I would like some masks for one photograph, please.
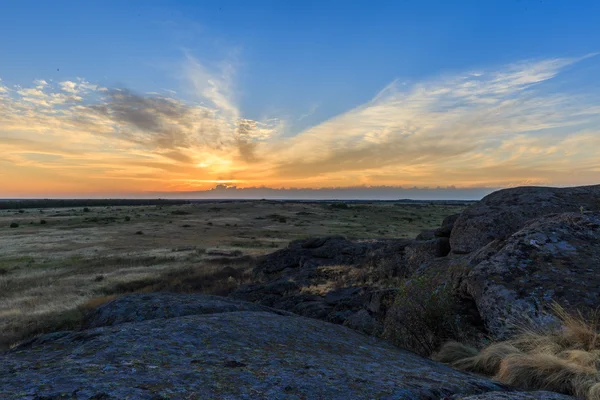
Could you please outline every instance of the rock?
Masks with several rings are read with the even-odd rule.
[[[576,399],[573,397],[553,392],[543,391],[521,392],[505,392],[496,391],[492,392],[488,392],[480,394],[467,396],[457,395],[450,397],[454,400],[572,400]]]
[[[271,279],[273,274],[277,274],[289,269],[308,268],[330,265],[356,265],[362,262],[372,252],[387,245],[391,242],[406,242],[406,240],[395,241],[391,240],[377,240],[351,241],[339,236],[313,238],[291,242],[287,248],[279,250],[264,257],[254,269],[255,276],[260,279]],[[296,274],[292,270],[286,273]]]
[[[508,238],[502,248],[490,257],[471,269],[462,284],[462,291],[473,298],[489,332],[497,338],[507,338],[514,330],[513,323],[521,323],[528,319],[541,326],[548,326],[556,322],[554,318],[547,315],[545,306],[555,302],[569,310],[591,311],[600,306],[600,213],[565,213],[546,216],[535,220]]]
[[[131,294],[123,296],[104,304],[93,310],[86,317],[85,327],[90,328],[115,325],[130,322],[137,322],[154,319],[162,319],[191,315],[208,314],[241,311],[267,311],[287,315],[291,314],[284,311],[277,310],[257,304],[248,303],[225,297],[196,294],[181,294],[161,292],[146,294]]]
[[[454,214],[445,218],[442,222],[441,227],[435,230],[434,232],[434,236],[439,237],[450,237],[454,225],[460,214]]]
[[[454,224],[450,238],[450,245],[454,253],[469,253],[478,249],[496,239],[503,240],[527,224],[529,220],[553,213],[570,212],[580,211],[581,206],[586,211],[600,211],[600,185],[567,188],[533,187],[519,187],[497,191],[485,197],[477,203],[467,208],[458,218]]]
[[[341,303],[346,304],[356,304],[358,305],[362,304],[364,300],[362,299],[367,289],[363,287],[344,287],[346,288],[336,289],[332,290],[327,293],[324,298],[325,302],[332,305]]]
[[[437,257],[444,257],[450,252],[449,239],[447,238],[435,238],[427,241],[415,241],[405,247],[404,252],[407,265],[409,271],[413,271],[420,267],[424,263],[432,260]]]
[[[404,255],[404,248],[413,240],[373,240],[351,241],[338,236],[294,241],[286,248],[265,256],[254,271],[256,283],[240,286],[229,296],[236,299],[254,302],[267,306],[289,311],[300,315],[342,324],[345,320],[367,306],[370,300],[370,294],[380,289],[365,285],[365,277],[369,282],[386,281],[398,276],[405,276],[409,273]],[[379,321],[387,308],[383,307],[379,311],[369,310],[374,319]],[[438,243],[440,238],[433,239]]]
[[[424,241],[434,239],[436,238],[436,233],[437,229],[433,229],[431,230],[425,230],[420,233],[416,236],[415,240],[422,241]]]
[[[366,309],[372,313],[384,315],[387,310],[394,300],[400,289],[392,288],[388,289],[376,290],[369,293],[366,299]]]
[[[342,326],[297,316],[286,316],[264,311],[220,311],[210,314],[192,315],[170,318],[147,319],[140,322],[124,323],[77,332],[66,332],[41,336],[37,339],[0,355],[0,399],[72,398],[83,399],[140,399],[163,398],[186,399],[298,399],[302,398],[339,399],[375,398],[388,399],[437,399],[457,394],[464,396],[488,391],[511,390],[486,378],[461,372],[394,347],[385,341],[364,335]]]
[[[376,322],[367,310],[362,309],[357,312],[344,319],[343,325],[355,330],[371,335],[376,335],[382,330],[381,325]]]

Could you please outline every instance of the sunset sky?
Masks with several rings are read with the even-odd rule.
[[[472,189],[533,185],[559,186],[600,183],[600,45],[600,2],[596,1],[227,1],[0,1],[0,198],[31,197],[132,196],[158,192],[175,198],[178,192],[209,190],[220,184],[237,187],[304,188],[387,186]]]

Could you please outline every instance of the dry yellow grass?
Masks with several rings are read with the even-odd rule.
[[[412,237],[423,229],[438,226],[445,216],[462,211],[464,206],[380,203],[351,205],[343,209],[335,209],[324,203],[253,201],[213,202],[167,206],[129,206],[89,207],[89,211],[83,211],[83,207],[48,209],[0,210],[0,350],[16,342],[44,332],[77,327],[81,319],[81,309],[103,297],[117,293],[164,290],[226,294],[239,284],[249,280],[248,263],[218,261],[214,253],[230,253],[229,259],[242,255],[248,259],[268,253],[285,246],[292,240],[310,236],[341,235],[364,238],[385,237]],[[9,228],[12,222],[18,223],[19,228]]]
[[[433,358],[457,368],[488,375],[501,382],[526,390],[548,390],[571,395],[587,400],[600,400],[600,326],[597,312],[586,318],[580,313],[571,314],[555,303],[552,307],[554,313],[561,321],[561,329],[553,331],[544,331],[537,329],[525,329],[519,334],[509,340],[491,344],[477,353],[470,347],[454,342],[446,343]]]

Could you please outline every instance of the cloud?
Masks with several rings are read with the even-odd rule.
[[[600,98],[583,86],[561,86],[561,74],[576,67],[580,59],[552,59],[521,62],[494,69],[471,71],[410,84],[394,81],[365,103],[292,136],[285,135],[286,120],[257,120],[246,118],[236,102],[234,79],[236,63],[230,61],[210,69],[187,54],[182,69],[193,99],[184,99],[175,92],[166,90],[142,94],[123,88],[105,88],[80,78],[56,83],[40,79],[33,81],[34,86],[9,88],[0,81],[0,150],[5,155],[0,163],[6,176],[13,176],[11,191],[21,193],[28,189],[23,182],[32,182],[42,176],[65,190],[153,191],[206,189],[215,182],[237,182],[237,186],[312,187],[333,187],[361,185],[499,187],[528,183],[561,185],[590,183],[600,181],[600,159],[596,156],[600,145]]]
[[[316,103],[315,103],[310,106],[308,111],[298,117],[298,121],[302,121],[302,120],[311,116],[315,113],[318,108],[319,108],[320,104]]]
[[[274,168],[276,176],[300,179],[313,179],[318,176],[359,177],[371,171],[397,170],[397,182],[408,178],[403,171],[413,174],[416,166],[419,170],[418,178],[423,183],[442,183],[453,176],[441,177],[455,167],[459,170],[472,171],[483,164],[502,168],[508,161],[528,166],[530,156],[545,166],[565,154],[564,145],[585,126],[597,127],[599,120],[598,98],[588,98],[573,94],[546,92],[541,84],[557,77],[561,70],[578,60],[554,59],[535,62],[524,62],[508,66],[499,71],[483,71],[476,74],[469,73],[415,84],[407,89],[394,81],[367,103],[305,131],[272,150],[278,156]],[[536,149],[554,148],[553,156],[534,152],[534,147],[524,145],[523,140],[536,143]],[[548,172],[537,166],[529,171],[530,176],[541,175],[548,179]],[[507,174],[502,184],[506,184],[514,178]],[[574,163],[583,161],[571,155],[569,159]],[[471,184],[462,178],[462,184]],[[591,164],[600,162],[590,159]]]

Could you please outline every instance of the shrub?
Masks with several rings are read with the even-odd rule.
[[[123,219],[127,222],[131,220],[132,219],[128,216],[127,216]]]
[[[143,235],[144,234],[143,231],[138,231],[134,234],[139,235]]]
[[[26,212],[22,209],[19,209],[21,210],[18,210],[18,213],[24,214],[22,213]]]
[[[175,210],[170,212],[172,213],[170,214],[175,215],[188,215],[191,213],[184,210]]]
[[[455,342],[445,344],[434,358],[460,369],[485,374],[501,382],[526,390],[548,390],[576,396],[581,399],[594,400],[600,399],[600,314],[596,312],[586,319],[581,313],[571,314],[555,303],[552,307],[554,314],[562,321],[562,328],[550,330],[533,327],[522,327],[520,333],[508,340],[490,344],[479,352]]]
[[[10,224],[10,228],[18,228],[19,226],[19,224],[14,222]]]
[[[334,203],[330,204],[330,207],[336,209],[348,209],[349,207],[346,203],[340,202],[338,203]]]
[[[88,207],[84,207],[83,210],[83,212],[90,212],[90,209]]]
[[[466,341],[471,341],[477,333],[464,319],[459,312],[458,302],[454,296],[451,283],[440,275],[432,277],[423,275],[406,280],[401,286],[393,304],[387,312],[384,327],[384,336],[391,340],[399,346],[410,350],[422,355],[427,356],[434,352],[441,344],[450,339]]]
[[[42,219],[41,221],[40,219],[40,224],[43,225],[47,223],[47,221]]]

